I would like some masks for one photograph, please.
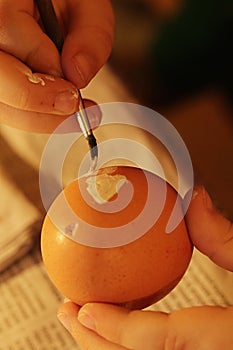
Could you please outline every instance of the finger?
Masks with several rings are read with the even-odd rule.
[[[78,319],[83,325],[92,330],[109,341],[113,342],[130,349],[164,349],[163,345],[167,330],[168,315],[164,313],[148,311],[129,311],[129,310],[111,305],[103,304],[87,304],[81,308],[78,315]],[[145,339],[147,340],[147,344],[145,344]]]
[[[32,112],[20,110],[10,106],[0,103],[0,122],[6,125],[19,129],[26,131],[32,132],[43,133],[50,133],[50,134],[59,130],[60,133],[80,132],[80,128],[76,118],[74,115],[70,116],[62,115],[48,114],[37,112]],[[100,124],[102,115],[101,112],[100,107],[92,101],[88,100],[84,100],[85,105],[87,109],[89,119],[92,129],[94,129]]]
[[[92,78],[103,65],[109,57],[113,43],[114,21],[113,11],[109,0],[89,1],[77,1],[69,0],[69,12],[70,16],[67,20],[67,32],[62,52],[62,66],[65,77],[72,82],[79,88],[85,87]]]
[[[66,120],[67,116],[47,114],[36,112],[32,112],[20,110],[10,106],[0,103],[0,122],[11,127],[30,132],[45,133],[53,133],[56,129],[62,122]]]
[[[209,350],[230,349],[233,343],[232,326],[233,307],[204,306],[192,307],[176,311],[170,314],[169,319],[169,326],[165,343],[168,349],[201,350]]]
[[[111,342],[118,344],[128,349],[141,350],[161,350],[166,349],[203,350],[209,349],[213,350],[230,348],[233,340],[232,331],[232,325],[233,307],[227,307],[208,306],[198,307],[192,307],[179,310],[169,314],[151,311],[130,311],[110,305],[102,304],[87,304],[79,310],[78,319],[86,327]],[[88,337],[87,332],[84,336]],[[87,349],[96,347],[92,346]]]
[[[121,346],[108,341],[94,332],[83,326],[78,320],[78,312],[80,308],[72,302],[67,302],[60,307],[58,311],[58,318],[63,325],[70,333],[76,341],[81,348],[83,350],[93,349],[98,350],[127,350],[127,348]]]
[[[0,70],[1,74],[0,95],[0,102],[16,108],[31,111],[36,111],[46,113],[61,114],[65,115],[73,113],[77,110],[78,100],[77,90],[74,85],[67,81],[58,77],[42,74],[33,74],[31,70],[21,62],[14,57],[0,51]]]
[[[1,78],[0,91],[0,121],[10,126],[25,130],[39,132],[48,133],[53,132],[56,127],[70,115],[78,110],[78,97],[76,87],[71,83],[58,77],[47,75],[33,73],[28,67],[14,57],[0,51],[0,74]],[[96,128],[99,124],[101,119],[101,109],[91,101],[85,101],[85,106],[88,107],[88,114],[92,128]],[[73,131],[79,131],[78,124],[75,118],[71,118],[67,132]]]
[[[193,197],[186,215],[186,219],[192,241],[197,248],[217,264],[222,267],[233,271],[233,227],[232,223],[221,215],[215,208],[209,195],[203,187],[199,187],[194,190]]]
[[[34,17],[35,15],[35,8],[32,1],[19,1],[17,2],[10,0],[6,2],[1,2],[0,7],[0,17],[2,21],[2,29],[1,34],[0,49],[9,53],[15,56],[28,65],[32,70],[54,75],[61,76],[62,72],[60,61],[60,56],[55,46],[52,42],[39,26]]]

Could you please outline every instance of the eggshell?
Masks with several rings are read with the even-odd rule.
[[[100,239],[96,246],[74,241],[60,230],[47,212],[42,229],[41,244],[42,256],[47,272],[55,286],[67,297],[76,303],[82,305],[88,302],[103,302],[121,305],[133,309],[144,308],[161,299],[175,287],[185,273],[191,259],[193,247],[189,237],[184,219],[168,234],[167,225],[177,199],[179,204],[175,211],[182,216],[181,200],[176,192],[167,182],[156,175],[138,168],[123,166],[101,168],[96,174],[89,174],[70,183],[63,191],[68,204],[81,220],[88,223],[87,227],[80,225],[84,237],[89,237],[89,227],[96,228],[97,234],[99,228],[103,229],[109,240],[109,246],[103,246]],[[115,244],[118,237],[124,238],[120,245]],[[134,237],[135,231],[141,234],[130,241],[127,237]],[[165,189],[165,198],[161,194],[161,188]],[[158,217],[154,219],[153,215],[157,212]],[[111,245],[113,234],[115,241]],[[140,233],[140,228],[146,231]],[[141,220],[137,221],[141,214]]]

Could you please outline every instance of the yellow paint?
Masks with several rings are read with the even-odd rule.
[[[28,78],[28,80],[34,84],[42,84],[40,85],[45,86],[45,81],[35,73],[34,75],[32,72],[28,73],[27,71],[26,75]]]
[[[106,172],[104,173],[100,173],[93,176],[90,176],[86,181],[87,185],[87,190],[88,192],[97,203],[101,204],[105,203],[111,199],[114,195],[118,193],[121,187],[127,182],[127,178],[123,175],[118,174],[112,175]]]
[[[45,75],[45,79],[51,81],[55,81],[55,77],[51,75]]]

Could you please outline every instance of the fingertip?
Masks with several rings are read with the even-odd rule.
[[[82,88],[86,86],[94,75],[95,75],[96,71],[93,66],[94,66],[93,58],[88,54],[86,53],[79,53],[73,57],[72,62],[76,71],[76,73],[78,81],[80,88]]]
[[[95,325],[93,329],[97,327],[98,326],[103,328],[108,327],[108,321],[112,321],[113,323],[117,321],[122,320],[125,316],[131,312],[130,310],[113,304],[101,303],[87,303],[81,307],[79,311],[78,317],[80,322],[84,315],[86,319],[87,316],[91,319],[92,327],[94,322]],[[106,324],[106,320],[108,320],[107,322]]]
[[[65,328],[69,331],[70,331],[73,319],[76,319],[80,308],[80,306],[79,306],[71,301],[72,300],[65,299],[62,305],[61,304],[57,312],[57,317],[58,319]]]
[[[59,306],[57,313],[57,314],[62,313],[66,313],[64,314],[71,315],[71,316],[75,313],[76,315],[80,308],[81,307],[70,300],[69,299],[65,299],[63,303]]]
[[[189,219],[193,220],[192,219],[194,215],[193,214],[194,212],[198,212],[207,213],[216,210],[214,206],[213,202],[209,194],[205,188],[204,186],[195,186],[193,190],[190,192],[188,192],[186,196],[184,200],[186,200],[186,197],[188,198],[189,202],[189,207],[186,215],[188,220]]]
[[[68,302],[72,302],[72,300],[66,297],[65,297],[63,301],[63,305],[64,304]]]
[[[101,122],[102,118],[102,114],[101,110],[100,105],[99,105],[93,101],[88,99],[85,99],[84,102],[88,117],[92,129],[93,129],[97,128]]]
[[[201,198],[201,199],[203,203],[203,207],[207,209],[206,210],[210,211],[214,211],[216,210],[212,199],[210,195],[207,191],[204,186],[201,186],[195,190],[194,193],[194,200],[197,197]]]
[[[200,233],[204,231],[207,224],[212,222],[209,217],[214,208],[210,197],[207,192],[203,186],[198,186],[193,189],[191,198],[187,212],[185,217],[188,227],[191,238],[194,244],[197,245],[199,244],[199,239]]]
[[[83,52],[75,54],[71,57],[69,51],[64,49],[62,55],[62,60],[61,58],[63,72],[64,76],[74,84],[76,85],[79,90],[87,86],[90,81],[94,76],[97,72],[100,67],[96,65],[96,61],[87,53]]]
[[[62,91],[58,93],[55,97],[53,104],[54,112],[70,115],[75,112],[78,104],[78,98],[76,92],[71,90],[65,90],[67,91]]]
[[[211,244],[210,225],[212,228],[212,217],[211,219],[213,209],[213,205],[209,195],[203,186],[198,186],[193,189],[191,200],[185,217],[191,239],[196,248],[207,255],[209,252],[208,250]]]
[[[186,221],[191,239],[197,249],[207,256],[218,265],[226,269],[233,270],[233,261],[232,257],[233,241],[233,228],[232,223],[223,216],[221,214],[216,208],[210,196],[204,187],[203,186],[194,188],[192,199],[186,215]]]
[[[87,304],[82,307],[81,308],[78,313],[78,321],[85,327],[92,330],[96,330],[96,322],[94,317],[93,316],[93,312],[90,310],[93,308],[93,304]]]
[[[67,329],[70,333],[71,327],[71,323],[69,318],[67,314],[63,312],[59,312],[58,311],[57,316],[58,319],[65,329]]]
[[[76,85],[79,89],[83,88],[87,85],[109,58],[112,49],[113,41],[113,30],[108,26],[103,24],[101,20],[102,16],[98,15],[98,23],[95,24],[92,18],[93,25],[87,25],[86,21],[80,24],[77,30],[70,31],[67,35],[64,42],[61,58],[62,69],[65,77]],[[73,15],[72,21],[76,22],[76,17],[78,16]]]

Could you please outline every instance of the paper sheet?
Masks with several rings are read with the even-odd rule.
[[[7,177],[6,173],[0,168],[0,181],[1,189],[0,212],[0,271],[1,271],[13,262],[25,254],[32,247],[34,240],[34,236],[40,232],[40,216],[39,212],[20,191]]]
[[[26,256],[17,263],[0,275],[0,346],[0,350],[67,350],[74,350],[78,348],[72,339],[60,324],[56,318],[56,312],[59,304],[63,299],[50,282],[47,276],[40,258],[39,251],[37,250]]]
[[[205,256],[195,249],[190,265],[184,276],[176,288],[160,301],[151,307],[154,310],[168,312],[191,306],[210,305],[228,306],[233,304],[233,274],[219,267],[213,263]]]

